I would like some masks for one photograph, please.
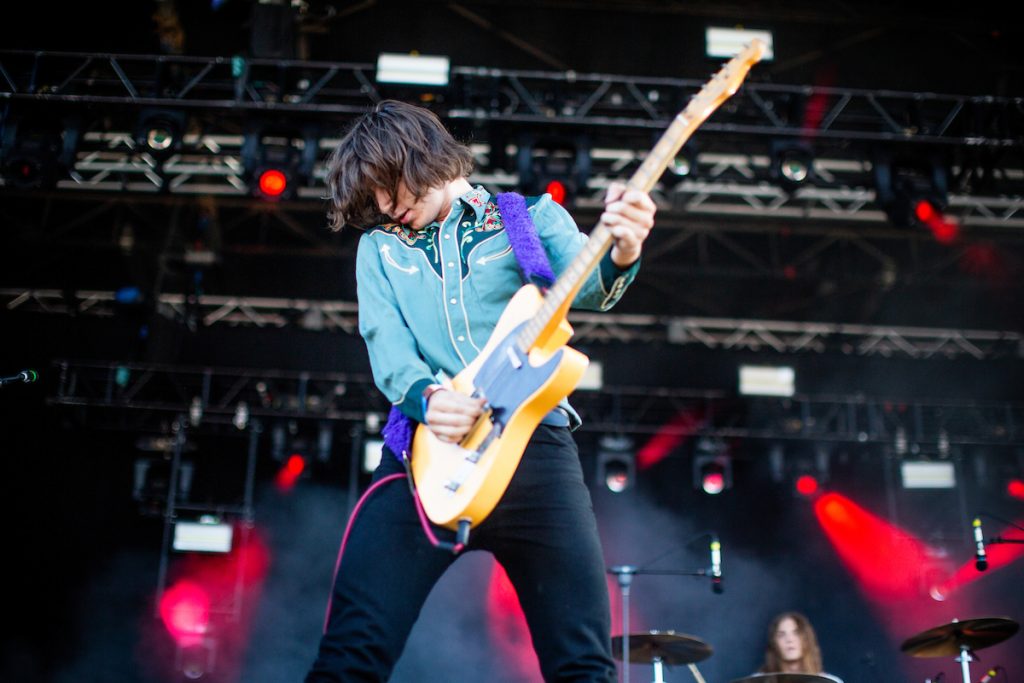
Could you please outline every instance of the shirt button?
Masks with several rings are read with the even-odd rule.
[[[457,304],[457,300],[456,298],[452,298],[451,300],[450,298],[450,303],[454,305],[455,304]]]
[[[443,235],[444,240],[445,239],[449,239],[450,235],[446,233],[446,234]]]
[[[448,267],[454,267],[454,262],[448,262]]]
[[[465,337],[461,335],[460,334],[457,338],[458,341],[461,342],[465,341]]]

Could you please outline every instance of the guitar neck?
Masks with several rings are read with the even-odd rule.
[[[701,90],[677,116],[627,183],[627,189],[648,192],[653,188],[668,165],[693,133],[723,101],[736,92],[752,65],[762,58],[766,45],[756,39],[753,43],[727,63]],[[564,319],[573,300],[584,282],[612,246],[613,240],[612,234],[602,221],[591,231],[588,241],[546,294],[543,305],[521,331],[517,339],[518,347],[525,351],[541,343],[560,321]]]

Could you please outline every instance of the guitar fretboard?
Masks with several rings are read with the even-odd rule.
[[[752,65],[760,59],[766,47],[757,40],[731,60],[713,77],[677,116],[627,183],[627,188],[647,192],[652,189],[666,168],[690,136],[719,105],[736,91]],[[515,342],[523,353],[537,345],[543,335],[550,332],[554,322],[564,318],[572,301],[585,280],[612,246],[613,236],[602,221],[590,233],[588,241],[546,294],[543,305],[520,332]]]

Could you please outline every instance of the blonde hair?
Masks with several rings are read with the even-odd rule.
[[[784,620],[792,619],[796,625],[802,645],[799,665],[801,673],[820,674],[823,670],[821,653],[815,632],[806,616],[797,612],[790,611],[779,614],[771,622],[768,629],[764,663],[759,671],[765,673],[782,672],[784,661],[778,648],[776,637],[779,628]]]

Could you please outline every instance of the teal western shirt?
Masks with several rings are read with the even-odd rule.
[[[380,225],[366,231],[359,240],[356,266],[360,332],[366,342],[375,383],[388,399],[412,419],[423,422],[422,391],[443,376],[453,377],[480,353],[510,298],[524,283],[493,198],[480,186],[459,198],[446,218],[417,231],[398,224]],[[571,262],[587,240],[566,210],[545,194],[528,208],[556,276]],[[603,311],[612,307],[635,276],[639,262],[622,271],[607,254],[579,291],[572,307]],[[579,418],[569,409],[576,423]]]

